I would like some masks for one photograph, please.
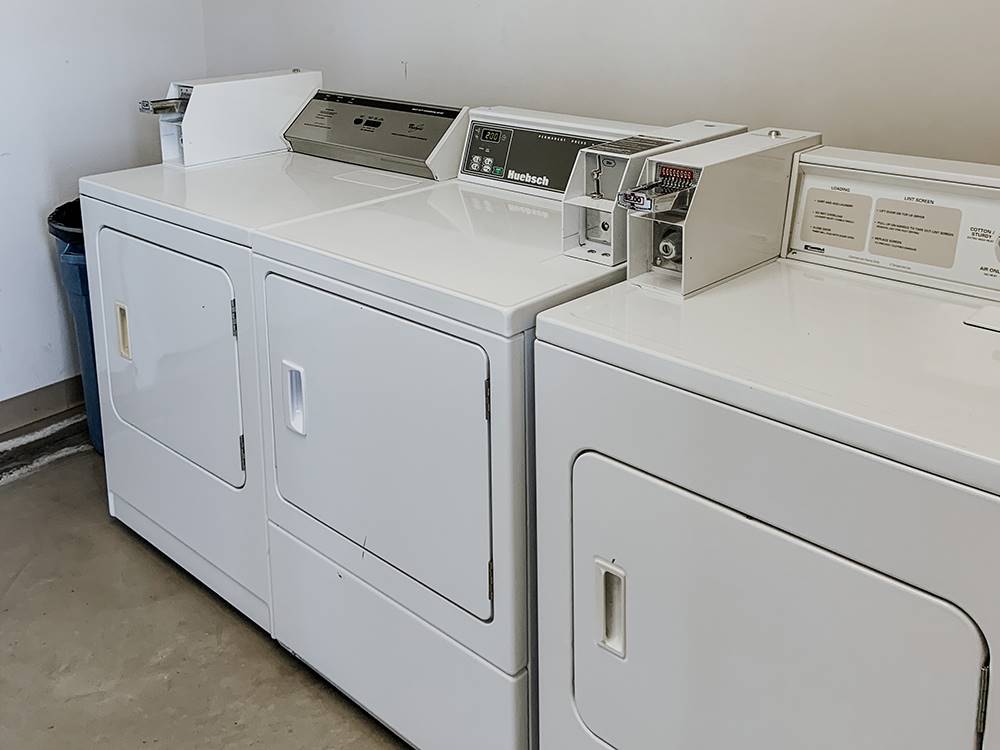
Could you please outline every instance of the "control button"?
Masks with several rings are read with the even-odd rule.
[[[489,157],[488,157],[484,160],[484,164],[491,167],[494,162],[494,159]]]
[[[503,167],[498,166],[493,169],[493,173],[496,175],[501,176],[503,175]]]
[[[478,155],[474,155],[472,158],[472,162],[473,164],[477,164],[481,162],[482,158],[482,157]]]
[[[353,123],[355,125],[360,125],[364,122],[363,118],[354,118]]]

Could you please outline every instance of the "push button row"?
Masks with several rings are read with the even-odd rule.
[[[494,159],[491,157],[483,157],[480,155],[473,155],[468,166],[468,171],[480,171],[486,173],[491,173],[498,176],[503,175],[503,167],[499,166],[494,166]]]

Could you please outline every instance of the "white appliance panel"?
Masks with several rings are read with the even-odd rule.
[[[508,337],[533,327],[535,316],[544,309],[624,279],[624,269],[609,268],[564,256],[561,247],[562,206],[558,201],[453,181],[344,211],[324,214],[270,228],[253,236],[255,253],[372,291]]]
[[[274,274],[482,346],[488,355],[490,383],[490,487],[493,578],[492,618],[481,620],[374,554],[362,555],[354,542],[283,498],[278,491],[274,449],[273,404],[269,385],[261,393],[262,408],[267,415],[264,431],[268,520],[327,558],[335,561],[373,588],[507,674],[516,675],[528,664],[525,590],[528,583],[525,528],[527,512],[526,485],[529,468],[525,466],[526,381],[525,360],[528,344],[522,336],[506,339],[383,296],[266,259],[254,258],[255,287],[261,290],[256,299],[264,300],[265,279]],[[256,312],[262,373],[269,374],[266,312],[262,303]]]
[[[645,749],[653,736],[665,747],[800,747],[861,750],[977,748],[977,710],[980,670],[987,658],[979,630],[967,616],[952,605],[594,452],[584,454],[575,462],[573,488],[575,699],[585,724],[617,750]]]
[[[121,419],[233,486],[242,486],[246,478],[241,446],[243,427],[240,396],[238,354],[233,320],[235,292],[227,272],[220,267],[105,227],[98,235],[98,252],[104,273],[102,306],[108,340],[107,358],[112,406]]]
[[[454,641],[335,562],[323,556],[271,523],[269,529],[274,607],[275,638],[415,747],[430,750],[505,750],[528,747],[528,675],[526,669],[511,677],[467,649],[456,648]]]
[[[491,507],[489,425],[487,414],[488,357],[480,346],[358,303],[272,274],[265,279],[268,349],[278,492],[284,499],[356,543],[364,554],[374,554],[482,620],[490,618]]]
[[[377,200],[433,185],[432,181],[357,166],[300,154],[282,152],[191,168],[181,168],[159,164],[84,178],[79,185],[82,194],[249,247],[251,230]]]
[[[1000,289],[1000,167],[825,147],[803,155],[797,171],[797,184],[790,208],[786,257],[841,268],[996,300]]]
[[[538,317],[539,338],[571,350],[919,468],[995,493],[1000,493],[1000,449],[995,426],[1000,420],[1000,339],[995,331],[966,323],[1000,311],[1000,305],[960,295],[799,262],[781,261],[762,267],[682,303],[631,284],[616,285],[546,312]]]
[[[1000,629],[1000,612],[989,573],[1000,565],[996,537],[1000,513],[997,497],[797,429],[540,341],[536,347],[537,456],[539,560],[539,686],[542,747],[607,748],[584,724],[576,703],[574,675],[573,518],[573,463],[582,451],[594,450],[671,481],[704,497],[724,499],[727,505],[817,545],[954,604],[976,622],[991,650]],[[996,748],[995,708],[1000,694],[991,687],[982,694],[983,748]],[[713,721],[724,721],[726,714],[715,712]],[[598,398],[594,394],[613,394],[613,398]]]
[[[180,113],[172,107],[159,115],[162,161],[173,166],[190,167],[288,149],[281,133],[294,115],[322,84],[322,72],[295,69],[253,74],[174,82],[168,88],[166,105],[176,99],[183,102]],[[154,113],[158,102],[140,101],[140,111]]]

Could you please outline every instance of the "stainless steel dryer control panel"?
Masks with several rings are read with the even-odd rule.
[[[437,105],[384,99],[319,90],[306,106],[286,132],[285,137],[294,151],[331,159],[436,179],[453,178],[461,142],[465,134],[467,109]],[[435,158],[450,149],[454,150],[454,156],[444,160],[453,164],[451,169],[435,169]]]

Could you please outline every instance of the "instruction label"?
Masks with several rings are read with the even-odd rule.
[[[816,188],[810,188],[807,193],[805,218],[802,225],[801,238],[804,243],[815,243],[821,245],[829,245],[846,250],[860,252],[865,249],[872,207],[873,199],[867,195]]]
[[[877,201],[869,246],[869,251],[875,255],[944,268],[950,268],[954,266],[961,227],[962,215],[961,209],[883,198]]]

